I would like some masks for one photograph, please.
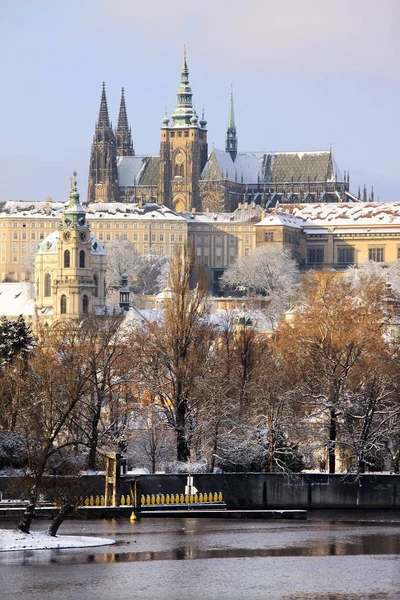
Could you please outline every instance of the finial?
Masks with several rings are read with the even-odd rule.
[[[184,44],[184,57],[186,60],[186,44]]]
[[[76,192],[77,192],[77,181],[76,176],[77,178],[77,173],[75,170],[70,178],[71,183],[70,190],[71,193]]]

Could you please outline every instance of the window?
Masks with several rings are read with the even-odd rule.
[[[26,244],[22,243],[21,247],[21,251],[22,253],[26,253]]]
[[[250,248],[249,247],[245,247],[244,250],[244,255],[247,256],[248,256],[250,252]]]
[[[162,242],[164,241],[164,234],[160,234],[159,237],[159,241]]]
[[[384,262],[384,248],[382,247],[376,248],[369,248],[369,255],[368,253],[369,260],[377,262]]]
[[[46,273],[44,279],[44,296],[46,297],[50,297],[51,295],[51,275],[48,273]]]
[[[22,240],[26,240],[27,238],[27,234],[28,233],[24,232],[22,234]]]
[[[174,234],[171,234],[170,237],[170,241],[173,242],[175,241],[175,237]]]
[[[133,234],[133,239],[134,241],[138,241],[138,234],[136,233]]]
[[[128,239],[128,235],[125,233],[123,234],[122,235],[122,240],[126,240]]]
[[[66,314],[67,312],[67,300],[66,295],[62,295],[61,297],[60,304],[60,310],[61,314]],[[68,252],[67,250],[66,252]]]
[[[98,278],[97,274],[94,274],[93,278],[93,282],[95,287],[94,293],[95,297],[99,297],[98,296],[99,289]]]
[[[98,227],[99,225],[99,228],[103,228],[103,223],[101,223],[103,222],[99,223]]]
[[[264,235],[264,241],[267,242],[273,242],[274,240],[274,232],[265,232]]]
[[[148,241],[148,234],[144,234],[144,241]]]
[[[115,237],[116,240],[119,240],[120,239],[120,235],[118,234],[116,234]]]
[[[184,133],[185,137],[189,137],[189,131],[186,130]]]
[[[236,239],[232,236],[230,236],[229,241],[230,246],[235,246],[236,242]]]
[[[128,224],[126,222],[123,224],[123,228],[126,229],[128,228]]]
[[[40,224],[40,228],[44,228],[44,224],[42,221]]]
[[[106,240],[109,241],[110,241],[111,237],[110,233],[107,233],[106,236]]]
[[[338,263],[349,264],[355,263],[354,262],[354,248],[344,247],[342,248],[338,248]]]
[[[36,225],[33,221],[31,224],[32,229],[33,228],[37,227],[36,226]]]
[[[106,224],[106,228],[108,228],[109,230],[110,226],[110,222],[107,222]]]
[[[164,254],[164,246],[162,245],[160,245],[159,250],[159,254],[162,255]]]
[[[103,233],[99,234],[99,240],[102,241],[103,241]]]
[[[39,239],[42,240],[44,239],[44,233],[40,233]]]
[[[13,233],[13,238],[14,240],[18,240],[18,233],[16,232]]]
[[[84,314],[88,314],[88,308],[89,304],[88,297],[87,295],[83,295],[82,302],[83,315]]]
[[[119,229],[119,223],[116,223],[116,229]]]
[[[308,264],[320,264],[324,262],[324,248],[308,248],[307,255],[307,260]]]
[[[155,234],[151,234],[151,241],[155,242],[156,240],[156,236]]]
[[[31,234],[31,240],[35,240],[36,239],[36,235],[33,231]]]
[[[79,268],[85,268],[85,251],[83,250],[81,250],[79,254]]]
[[[64,268],[69,268],[70,266],[70,252],[69,250],[65,250],[64,255]]]
[[[18,251],[18,245],[17,243],[13,243],[12,246],[12,251],[13,253],[17,253]]]

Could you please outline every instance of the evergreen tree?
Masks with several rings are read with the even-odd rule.
[[[28,353],[36,343],[30,329],[27,325],[22,315],[15,320],[10,320],[5,316],[2,317],[0,323],[0,367],[2,368],[6,365],[12,363],[19,355]]]

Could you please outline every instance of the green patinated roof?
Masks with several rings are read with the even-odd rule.
[[[159,180],[159,156],[152,156],[150,157],[146,157],[144,167],[141,175],[138,184],[143,185],[157,185]]]

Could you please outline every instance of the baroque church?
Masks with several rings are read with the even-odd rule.
[[[150,202],[164,205],[176,212],[232,212],[244,203],[255,203],[263,208],[270,208],[280,204],[350,202],[360,200],[349,191],[350,180],[348,171],[342,175],[335,161],[331,151],[279,152],[241,152],[238,145],[238,137],[235,122],[233,91],[231,91],[225,149],[208,152],[207,139],[207,122],[203,114],[200,119],[194,107],[185,50],[180,76],[176,107],[169,118],[166,114],[162,120],[160,150],[158,155],[136,156],[127,114],[124,89],[122,91],[117,126],[114,131],[110,121],[104,82],[102,90],[99,113],[91,149],[88,190],[88,202]]]

